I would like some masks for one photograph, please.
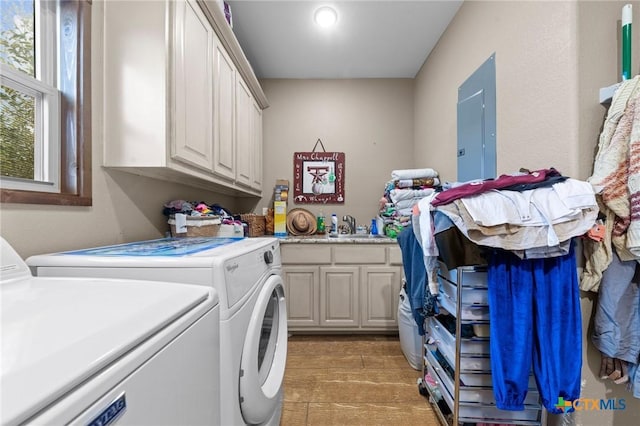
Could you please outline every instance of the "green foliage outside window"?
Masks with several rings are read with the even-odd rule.
[[[35,108],[35,98],[27,95],[2,84],[0,88],[0,175],[29,179],[34,179]],[[25,12],[24,6],[14,2],[3,2],[4,6],[0,6],[3,20],[0,33],[0,62],[11,66],[17,70],[34,77],[34,24],[33,11],[30,15]]]

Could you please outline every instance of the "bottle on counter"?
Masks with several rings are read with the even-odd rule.
[[[370,233],[370,235],[378,235],[377,222],[377,221],[375,218],[371,220]]]
[[[326,233],[325,226],[325,217],[324,215],[321,211],[317,217],[317,229],[316,233],[321,235]]]
[[[337,235],[338,233],[338,219],[336,214],[334,212],[331,217],[331,234]]]

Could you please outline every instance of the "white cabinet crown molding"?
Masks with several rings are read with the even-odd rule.
[[[262,109],[268,108],[269,104],[250,63],[246,57],[240,45],[217,2],[214,0],[197,0],[212,25],[215,32],[236,66],[238,71],[242,76],[256,100]]]

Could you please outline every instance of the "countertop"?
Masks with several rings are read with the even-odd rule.
[[[371,237],[367,235],[352,236],[343,234],[338,237],[330,237],[326,235],[296,236],[290,236],[278,238],[281,244],[343,244],[347,243],[354,244],[391,244],[389,243],[397,244],[397,239],[384,236],[379,236]]]

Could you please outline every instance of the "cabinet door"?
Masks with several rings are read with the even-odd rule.
[[[263,163],[263,138],[262,131],[263,133],[262,120],[262,110],[255,100],[252,103],[252,123],[251,127],[252,131],[252,153],[253,151],[252,185],[253,189],[262,190]]]
[[[288,327],[292,329],[304,327],[314,327],[320,325],[319,316],[319,268],[316,266],[287,266],[283,268],[283,277],[287,307]]]
[[[173,122],[174,126],[171,141],[171,158],[210,171],[212,167],[212,125],[211,121],[212,111],[212,70],[213,30],[206,17],[196,2],[189,0],[184,2],[172,2],[175,6],[175,14],[173,48]]]
[[[359,271],[359,267],[320,267],[320,322],[321,326],[337,327],[359,327],[359,322],[358,297]]]
[[[393,329],[397,329],[397,314],[399,293],[401,285],[401,267],[379,267],[362,267],[360,286],[361,325],[364,327],[383,327]]]
[[[251,144],[252,140],[251,133],[251,117],[253,100],[250,92],[241,77],[236,78],[236,179],[237,183],[249,186],[252,184],[252,174],[253,150]]]
[[[226,178],[233,180],[236,174],[235,166],[235,86],[236,70],[230,58],[216,37],[214,45],[214,100],[213,123],[213,172]]]

